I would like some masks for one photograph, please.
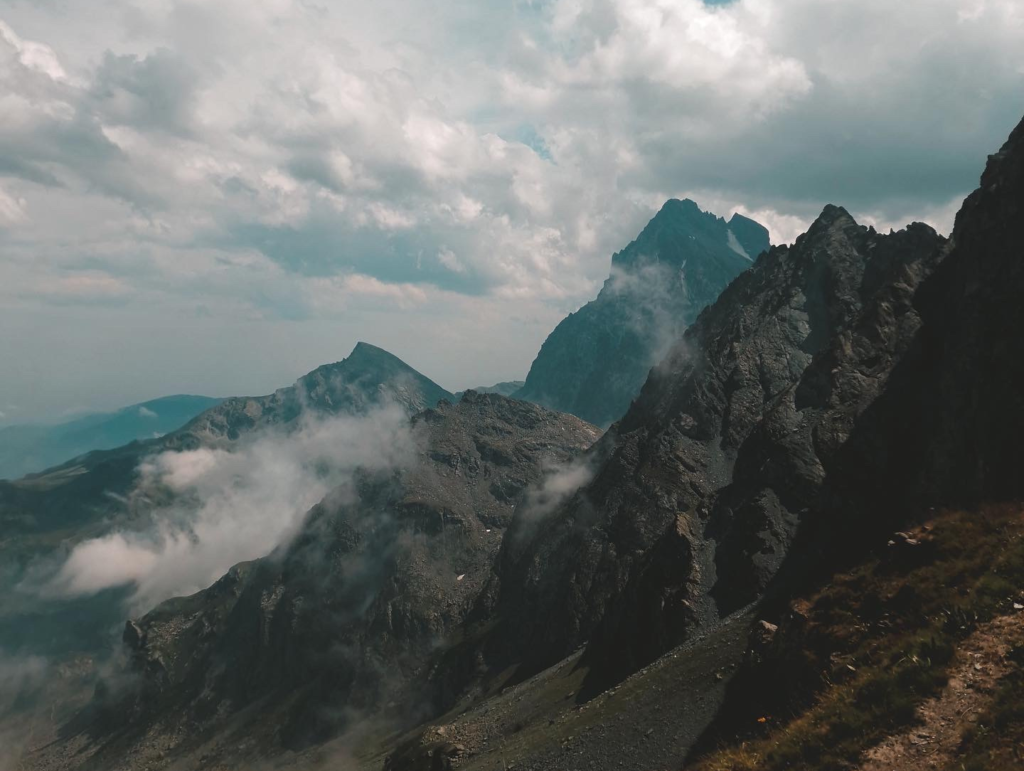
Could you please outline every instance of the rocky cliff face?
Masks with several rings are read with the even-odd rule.
[[[652,366],[661,359],[689,323],[769,245],[767,229],[737,213],[729,222],[703,211],[692,201],[669,200],[634,242],[612,257],[612,273],[597,298],[563,320],[545,341],[522,388],[514,395],[604,426],[623,416],[645,381]]]
[[[734,612],[760,599],[763,613],[845,564],[858,564],[870,547],[934,507],[1005,502],[1015,512],[1023,495],[1022,464],[1024,345],[1013,332],[1024,320],[1018,297],[1024,289],[1024,266],[1018,232],[1024,208],[1024,122],[990,159],[979,189],[966,200],[949,242],[920,223],[886,236],[857,225],[846,211],[831,205],[792,247],[774,248],[743,274],[705,311],[650,377],[633,407],[588,454],[595,478],[546,517],[513,520],[492,576],[470,618],[489,619],[493,630],[473,647],[492,673],[514,671],[516,681],[586,645],[575,667],[589,671],[577,704],[685,640],[694,641],[667,658],[711,656],[719,672],[693,699],[712,694],[720,677],[740,661],[712,648],[717,633],[750,614]],[[543,743],[519,759],[526,768],[586,768],[588,752],[547,754]],[[497,697],[478,706],[460,729],[465,733],[492,710],[512,709]],[[649,750],[652,765],[683,762],[691,746],[682,740],[664,757]],[[561,665],[521,685],[526,697],[561,676]],[[396,769],[427,768],[415,763],[415,741],[394,755]],[[632,738],[610,721],[594,733],[628,743]],[[640,767],[633,757],[612,754],[603,759]],[[678,713],[677,740],[694,716]],[[500,729],[507,740],[527,726]],[[474,739],[470,751],[487,752],[487,745]],[[604,696],[586,704],[602,710]],[[417,742],[428,749],[429,730]]]
[[[1017,295],[1024,289],[1024,268],[1017,229],[1024,206],[1024,123],[988,164],[980,188],[965,201],[949,243],[924,224],[885,236],[856,224],[844,210],[830,205],[794,246],[773,248],[706,310],[650,378],[633,407],[593,451],[600,471],[569,503],[542,522],[513,523],[479,612],[502,620],[489,645],[497,667],[518,660],[536,669],[589,640],[588,660],[615,676],[635,669],[704,626],[762,596],[774,584],[778,592],[829,556],[850,557],[863,535],[893,526],[926,506],[1013,500],[1023,494],[1022,463],[1024,348],[1012,331],[1024,321]],[[549,616],[567,620],[557,627],[532,622]]]
[[[792,247],[774,247],[736,280],[699,318],[651,375],[635,404],[594,450],[599,472],[569,503],[542,521],[513,523],[480,613],[501,619],[490,647],[496,662],[524,661],[531,670],[558,659],[589,638],[592,654],[620,674],[631,671],[707,624],[757,598],[779,571],[806,520],[834,516],[826,482],[830,467],[861,415],[884,390],[890,376],[911,348],[922,322],[913,302],[915,292],[946,252],[945,240],[923,224],[886,236],[857,224],[845,210],[831,205]],[[538,621],[547,617],[564,619],[558,626]]]
[[[210,729],[249,705],[260,703],[263,717],[272,712],[284,726],[277,738],[287,746],[301,745],[343,730],[354,717],[384,711],[405,722],[437,708],[425,689],[430,662],[452,641],[487,579],[505,530],[530,489],[541,483],[547,473],[591,445],[601,432],[575,417],[553,413],[527,403],[469,391],[456,406],[444,401],[412,420],[419,458],[410,466],[388,475],[362,475],[348,488],[337,490],[311,511],[292,544],[264,560],[238,566],[213,587],[197,595],[168,602],[126,627],[125,639],[147,681],[137,703],[140,726],[158,725],[165,736],[177,736],[182,726]]]

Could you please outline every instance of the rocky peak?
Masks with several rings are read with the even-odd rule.
[[[319,367],[297,381],[296,386],[310,405],[322,411],[333,412],[341,411],[362,412],[370,407],[389,402],[397,403],[411,414],[433,405],[443,398],[452,399],[451,394],[385,350],[360,341],[348,357],[340,362]]]
[[[612,272],[597,298],[559,324],[543,345],[517,397],[577,415],[598,425],[609,425],[625,412],[652,368],[702,310],[768,246],[767,230],[749,220],[739,220],[741,235],[734,234],[724,219],[703,211],[691,200],[669,200],[632,243],[612,257]]]
[[[712,213],[701,210],[695,202],[689,199],[667,201],[634,242],[612,257],[613,279],[615,271],[634,271],[652,263],[660,264],[680,269],[690,260],[713,263],[720,262],[736,265],[738,272],[748,266],[740,262],[736,262],[737,258],[751,260],[769,247],[768,231],[750,220],[745,221],[760,228],[760,232],[748,225],[740,225],[750,249],[742,248],[747,254],[739,255],[734,244],[730,245],[730,227],[724,219]]]
[[[260,397],[233,397],[202,414],[165,440],[172,447],[190,447],[227,440],[232,441],[255,429],[273,426],[289,426],[305,414],[361,414],[372,408],[395,404],[411,415],[436,404],[441,399],[454,399],[453,395],[385,350],[360,341],[348,357],[338,362],[321,366],[297,380],[294,385]]]

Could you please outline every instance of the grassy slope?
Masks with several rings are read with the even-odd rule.
[[[896,546],[857,569],[838,576],[822,591],[794,604],[794,611],[782,625],[773,650],[762,665],[751,665],[734,683],[729,708],[720,717],[701,756],[687,765],[703,771],[767,771],[798,768],[813,771],[849,769],[861,754],[885,737],[915,722],[916,705],[939,692],[946,683],[948,666],[956,647],[980,622],[1014,609],[1024,587],[1024,516],[1019,505],[1007,505],[976,512],[944,513],[915,533],[923,544],[905,550]],[[965,739],[965,768],[990,769],[1017,767],[1007,759],[1019,754],[1024,731],[1024,697],[1019,675],[1016,685],[1011,681],[979,729]]]

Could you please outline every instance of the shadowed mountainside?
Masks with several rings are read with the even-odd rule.
[[[770,245],[766,228],[736,213],[729,222],[699,208],[692,200],[669,200],[632,243],[613,256],[611,273],[597,298],[564,319],[546,339],[523,385],[513,396],[578,416],[604,427],[621,417],[639,392],[650,371],[702,309],[714,301],[731,280],[747,268]]]

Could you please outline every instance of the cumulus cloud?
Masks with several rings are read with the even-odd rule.
[[[8,4],[0,31],[0,279],[1,303],[21,313],[60,305],[53,327],[110,331],[95,306],[118,303],[125,328],[159,314],[165,323],[201,312],[207,335],[234,333],[225,347],[251,357],[271,325],[313,324],[345,312],[346,330],[383,324],[367,301],[376,297],[396,313],[390,333],[400,346],[413,326],[424,333],[408,351],[425,350],[470,383],[522,376],[544,333],[540,328],[514,359],[499,344],[481,357],[449,357],[443,336],[458,319],[438,308],[467,307],[472,297],[496,308],[492,326],[476,325],[491,341],[523,338],[519,316],[558,316],[591,298],[607,273],[610,254],[626,244],[668,197],[690,197],[723,216],[739,211],[767,223],[776,242],[792,240],[828,201],[845,205],[858,217],[885,226],[920,218],[948,231],[956,201],[973,186],[984,161],[1019,118],[1024,62],[1024,11],[1016,0],[837,1],[795,0],[551,0],[496,4],[382,0],[370,7],[291,0],[209,2],[100,0],[98,5]],[[281,334],[315,363],[326,356],[316,334]],[[257,334],[224,324],[224,318],[266,321]],[[96,283],[101,274],[127,286],[116,298]],[[83,274],[93,282],[89,292],[71,289]],[[280,355],[281,383],[294,376]]]
[[[69,597],[92,594],[114,586],[132,585],[134,610],[145,610],[167,597],[195,592],[215,582],[232,564],[264,556],[290,537],[306,512],[331,492],[340,495],[356,470],[381,471],[411,462],[415,445],[403,410],[388,407],[360,417],[345,416],[305,422],[299,429],[284,433],[262,433],[231,449],[205,447],[189,451],[168,451],[147,459],[140,468],[140,482],[132,497],[136,500],[170,500],[170,504],[155,506],[141,530],[114,532],[76,545],[46,592]]]

